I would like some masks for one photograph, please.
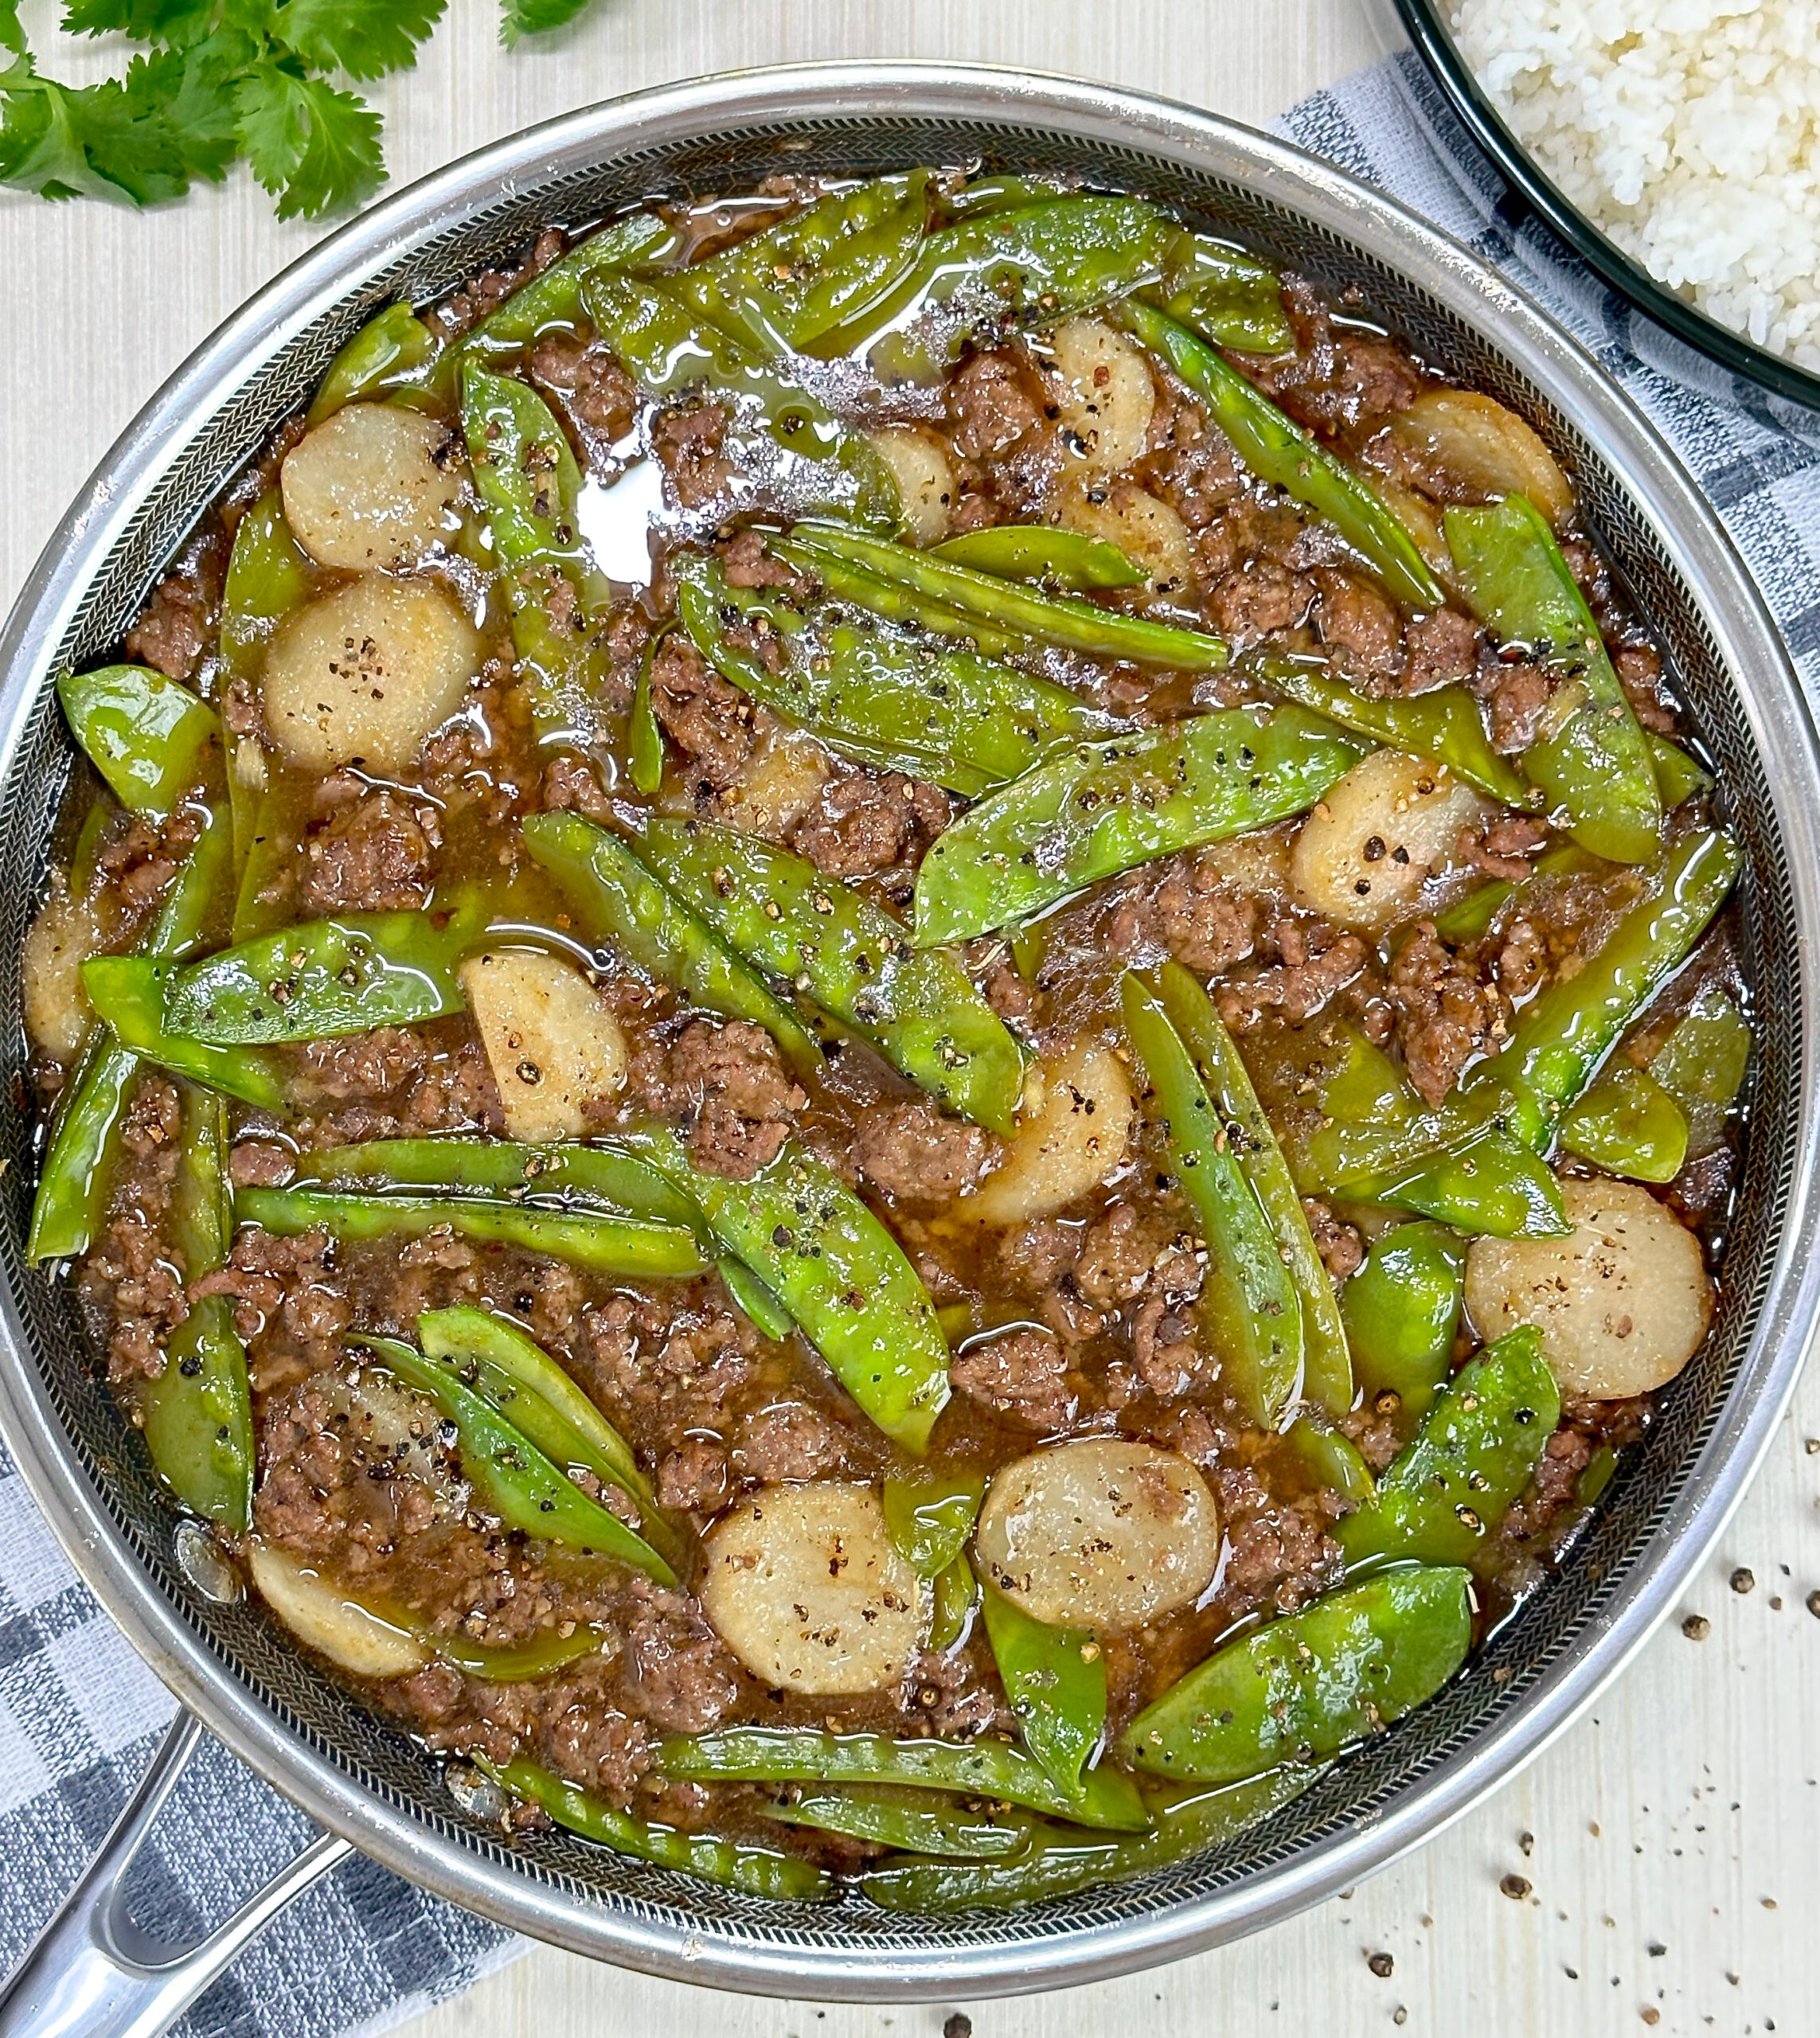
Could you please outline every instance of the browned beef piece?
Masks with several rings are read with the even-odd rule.
[[[436,810],[427,802],[414,806],[390,789],[368,792],[361,781],[338,774],[319,790],[317,809],[330,813],[326,825],[311,833],[307,839],[299,906],[308,915],[324,915],[339,910],[395,910],[420,908],[430,896],[432,854],[441,841]]]
[[[755,742],[751,705],[744,695],[709,667],[685,635],[675,631],[665,638],[651,663],[651,700],[658,720],[688,758],[690,779],[716,790],[732,783],[751,755]]]
[[[1427,1103],[1436,1106],[1447,1095],[1468,1061],[1500,1044],[1507,1025],[1504,1006],[1496,988],[1482,982],[1477,974],[1440,939],[1432,921],[1424,920],[1404,939],[1391,965],[1388,993],[1396,1013],[1396,1035],[1412,1082]]]
[[[990,1731],[1010,1738],[1017,1724],[1002,1696],[995,1673],[988,1662],[980,1661],[978,1650],[971,1648],[938,1654],[926,1653],[916,1658],[908,1681],[916,1706],[933,1733],[943,1738],[967,1739]]]
[[[573,755],[563,755],[553,760],[545,770],[542,787],[542,802],[545,811],[573,810],[589,819],[603,823],[611,818],[613,808],[598,771],[591,761]]]
[[[1524,999],[1540,987],[1549,969],[1547,943],[1539,929],[1527,919],[1518,917],[1506,928],[1497,956],[1495,972],[1499,986],[1506,998],[1513,1002]]]
[[[1166,1214],[1142,1214],[1128,1202],[1114,1203],[1083,1232],[1072,1275],[1074,1288],[1092,1308],[1103,1312],[1114,1311],[1137,1297],[1146,1286],[1156,1263],[1174,1229]]]
[[[1293,627],[1306,616],[1314,593],[1310,580],[1269,560],[1254,558],[1220,578],[1209,599],[1208,610],[1217,629],[1241,649],[1253,646],[1272,633]]]
[[[1190,1318],[1191,1306],[1201,1290],[1205,1271],[1198,1255],[1181,1245],[1172,1245],[1157,1258],[1131,1313],[1130,1332],[1133,1359],[1138,1376],[1152,1394],[1166,1401],[1184,1391],[1198,1372],[1201,1361]]]
[[[634,1610],[627,1628],[623,1687],[627,1708],[665,1732],[699,1733],[713,1728],[739,1696],[740,1677],[736,1661],[691,1600],[639,1579],[633,1581]]]
[[[767,552],[764,533],[748,528],[717,548],[722,568],[730,586],[744,588],[779,588],[794,595],[805,591],[810,584],[793,568]]]
[[[1343,1282],[1358,1269],[1365,1256],[1365,1243],[1358,1228],[1338,1219],[1324,1202],[1314,1198],[1303,1198],[1303,1204],[1314,1242],[1330,1275],[1335,1283]]]
[[[139,921],[162,894],[196,841],[199,830],[197,813],[191,806],[180,808],[162,823],[145,816],[134,816],[110,838],[104,840],[96,860],[99,876],[111,888],[125,914],[123,933]]]
[[[107,1365],[110,1380],[115,1385],[162,1375],[167,1336],[189,1314],[182,1279],[170,1259],[164,1231],[179,1158],[182,1112],[176,1087],[161,1074],[143,1076],[121,1122],[123,1159],[111,1193],[107,1221],[80,1269],[80,1283],[85,1299],[108,1318]]]
[[[600,452],[625,436],[631,427],[638,402],[637,387],[616,357],[595,337],[585,340],[575,334],[552,334],[539,340],[531,351],[529,364],[532,380],[554,400],[590,452]]]
[[[252,1226],[237,1232],[227,1264],[193,1284],[193,1298],[224,1294],[234,1299],[236,1332],[249,1344],[279,1322],[299,1347],[315,1348],[330,1346],[351,1319],[353,1306],[340,1277],[331,1268],[332,1243],[326,1231],[318,1228],[291,1237],[279,1237]]]
[[[963,366],[949,386],[947,401],[954,422],[954,447],[965,460],[991,461],[1001,459],[1044,422],[1041,405],[1029,388],[1018,358],[1008,352],[978,353]]]
[[[714,1173],[747,1179],[777,1156],[788,1135],[792,1115],[807,1102],[781,1066],[775,1044],[765,1029],[745,1021],[730,1021],[722,1025],[695,1019],[666,1049],[658,1041],[648,1042],[635,1055],[630,1076],[633,1087],[652,1113],[690,1125],[689,1151],[696,1165]]]
[[[1155,869],[1135,873],[1106,922],[1106,943],[1112,952],[1128,962],[1147,962],[1156,951],[1168,953],[1200,975],[1217,974],[1250,956],[1256,941],[1258,910],[1255,900],[1228,889],[1214,861],[1188,852]]]
[[[423,314],[426,322],[444,339],[459,337],[489,315],[513,291],[541,272],[563,253],[566,237],[554,227],[543,229],[521,264],[486,271],[468,279],[445,302]]]
[[[1365,681],[1372,689],[1384,685],[1400,673],[1404,663],[1402,624],[1396,609],[1378,590],[1358,576],[1330,568],[1318,568],[1313,576],[1318,591],[1312,614],[1322,641],[1343,671]]]
[[[1662,662],[1654,646],[1641,643],[1619,645],[1612,652],[1613,664],[1632,709],[1642,728],[1657,733],[1672,735],[1676,728],[1675,716],[1664,699],[1662,690]]]
[[[1406,693],[1420,693],[1439,685],[1470,679],[1478,670],[1478,625],[1470,617],[1454,608],[1443,607],[1407,623],[1404,634],[1408,657],[1399,689]]]
[[[974,1187],[991,1154],[994,1143],[984,1130],[963,1119],[944,1115],[931,1099],[920,1099],[873,1110],[859,1126],[854,1156],[865,1179],[898,1201],[914,1204],[943,1203]]]
[[[1529,857],[1547,841],[1547,830],[1524,814],[1510,814],[1493,820],[1480,830],[1463,829],[1457,846],[1459,857],[1490,877],[1517,881],[1530,874]]]
[[[950,1371],[954,1386],[994,1412],[1033,1430],[1049,1433],[1062,1428],[1072,1417],[1077,1402],[1067,1380],[1066,1361],[1060,1344],[1053,1337],[1032,1329],[1019,1329],[975,1346],[955,1360]]]
[[[1209,429],[1203,412],[1185,397],[1162,388],[1153,412],[1146,459],[1147,486],[1177,511],[1190,532],[1199,532],[1212,523],[1244,490],[1244,482],[1229,442],[1220,434]]]
[[[295,1158],[288,1147],[256,1138],[244,1138],[232,1147],[228,1156],[228,1176],[234,1187],[276,1186],[288,1181],[295,1167]]]
[[[125,645],[129,658],[153,666],[172,678],[186,681],[195,670],[209,638],[211,601],[199,567],[192,564],[162,580],[126,637]]]
[[[1481,668],[1468,681],[1484,701],[1489,714],[1491,744],[1502,755],[1516,755],[1528,748],[1534,740],[1552,689],[1548,676],[1539,668],[1524,662],[1497,660]]]
[[[721,1445],[707,1438],[690,1438],[662,1458],[658,1465],[655,1486],[658,1505],[668,1510],[712,1513],[724,1503],[729,1491],[730,1474],[727,1453]]]
[[[1326,1489],[1279,1505],[1252,1466],[1221,1464],[1212,1469],[1212,1478],[1229,1544],[1229,1557],[1221,1583],[1222,1601],[1235,1614],[1264,1607],[1288,1613],[1338,1582],[1344,1564],[1339,1545],[1327,1531],[1342,1509],[1338,1497]]]
[[[392,1027],[376,1029],[368,1033],[309,1042],[303,1048],[303,1058],[311,1089],[320,1097],[336,1101],[385,1095],[427,1066],[432,1052],[424,1036],[412,1029]]]
[[[760,1410],[745,1420],[732,1450],[733,1467],[744,1480],[760,1484],[810,1480],[851,1469],[851,1440],[846,1431],[822,1412],[803,1402],[784,1400]]]
[[[707,1426],[725,1431],[741,1392],[751,1380],[762,1339],[748,1318],[729,1310],[717,1285],[672,1310],[651,1300],[618,1296],[585,1312],[576,1361],[578,1374],[602,1403],[624,1420],[635,1444],[656,1455],[682,1447]]]
[[[881,775],[857,771],[824,782],[815,802],[792,830],[788,845],[831,876],[846,879],[870,876],[899,868],[913,868],[951,818],[949,800],[938,787],[894,772]]]
[[[1323,923],[1282,919],[1265,936],[1265,953],[1276,958],[1262,967],[1233,976],[1217,987],[1215,998],[1225,1023],[1235,1030],[1246,1030],[1259,1023],[1267,1012],[1276,1011],[1296,1023],[1310,1017],[1367,967],[1368,956],[1364,941],[1353,934],[1338,934]]]
[[[1401,349],[1386,338],[1338,321],[1305,281],[1292,275],[1284,281],[1283,299],[1295,336],[1295,347],[1282,354],[1248,364],[1248,373],[1290,416],[1307,428],[1331,433],[1357,433],[1412,403],[1423,386],[1420,373]]]
[[[651,424],[652,451],[670,475],[678,505],[685,509],[697,509],[711,503],[725,494],[732,470],[723,447],[730,414],[722,404],[710,400],[689,403],[661,413]]]

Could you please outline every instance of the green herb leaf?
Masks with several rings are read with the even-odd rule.
[[[418,45],[431,33],[443,10],[445,0],[287,0],[272,13],[271,33],[312,68],[324,72],[339,71],[355,80],[371,80],[416,64]]]
[[[257,181],[278,199],[277,216],[314,217],[335,208],[357,204],[375,192],[385,177],[378,116],[358,97],[268,61],[257,64],[233,88],[240,145]]]
[[[500,41],[509,48],[522,35],[544,33],[560,27],[575,18],[588,3],[588,0],[502,0]]]

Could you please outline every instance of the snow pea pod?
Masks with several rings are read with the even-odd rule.
[[[661,400],[704,387],[729,401],[736,413],[729,429],[737,433],[744,417],[754,417],[779,451],[809,465],[809,472],[792,481],[792,499],[849,512],[865,522],[893,527],[900,510],[896,486],[882,459],[861,433],[848,425],[786,367],[700,321],[689,306],[660,283],[618,274],[595,275],[583,283],[583,302],[603,340],[646,392]]]
[[[1230,1842],[1307,1789],[1322,1772],[1318,1765],[1287,1767],[1217,1789],[1166,1795],[1158,1790],[1146,1794],[1154,1817],[1152,1831],[1111,1839],[1095,1838],[1056,1825],[1038,1825],[1028,1852],[1003,1860],[959,1863],[937,1860],[889,1861],[865,1876],[861,1887],[869,1900],[888,1910],[920,1913],[1021,1909],[1049,1899],[1134,1878]]]
[[[1350,1563],[1381,1556],[1449,1565],[1470,1564],[1487,1550],[1506,1511],[1527,1486],[1560,1419],[1560,1392],[1543,1357],[1540,1331],[1525,1325],[1484,1349],[1456,1373],[1435,1400],[1416,1435],[1380,1478],[1374,1501],[1345,1519],[1335,1531]]]
[[[889,1478],[884,1482],[882,1498],[887,1532],[895,1548],[925,1579],[936,1579],[959,1556],[971,1533],[984,1494],[984,1478],[974,1470],[960,1470],[912,1478]]]
[[[937,1859],[992,1860],[1018,1853],[1029,1845],[1036,1822],[1028,1816],[955,1808],[908,1790],[882,1786],[819,1787],[810,1784],[761,1804],[764,1816],[782,1823],[834,1833]]]
[[[361,328],[339,350],[328,368],[307,413],[307,423],[313,427],[350,403],[408,389],[419,380],[439,350],[439,341],[408,303],[396,303],[385,308]]]
[[[677,1135],[664,1127],[640,1135],[650,1160],[695,1201],[719,1244],[750,1268],[780,1302],[857,1405],[881,1431],[919,1457],[950,1394],[947,1347],[922,1282],[889,1232],[830,1168],[792,1143],[755,1176],[742,1181],[694,1169]]]
[[[1221,670],[1231,661],[1229,646],[1217,636],[1101,607],[1084,599],[1045,593],[855,529],[830,520],[810,518],[794,524],[787,540],[772,549],[794,564],[801,557],[807,571],[822,573],[823,561],[848,566],[900,588],[928,607],[916,610],[940,634],[957,634],[951,616],[974,617],[1009,642],[1021,638],[1103,658],[1192,671]]]
[[[680,614],[688,635],[710,663],[757,701],[867,763],[888,763],[971,798],[1020,774],[1062,742],[1111,734],[1119,724],[1064,689],[1010,666],[814,603],[802,611],[767,591],[732,588],[716,560],[687,553],[672,559]],[[753,633],[783,654],[775,668],[752,647]]]
[[[645,975],[679,989],[693,1005],[756,1023],[771,1034],[797,1074],[813,1074],[822,1066],[822,1052],[813,1036],[711,924],[666,885],[632,848],[619,837],[571,812],[552,812],[526,818],[522,835],[533,859],[556,879],[589,941],[609,943]]]
[[[194,1301],[166,1341],[162,1371],[140,1387],[135,1408],[154,1466],[183,1505],[233,1534],[245,1533],[250,1521],[255,1448],[246,1351],[235,1331],[232,1302],[223,1295]],[[225,1263],[232,1232],[226,1173],[225,1109],[219,1097],[189,1087],[182,1097],[182,1144],[172,1204],[172,1239],[186,1283],[193,1283]]]
[[[164,982],[165,1020],[172,1032],[216,1046],[276,1044],[364,1032],[377,1026],[408,1025],[464,1009],[457,966],[485,931],[486,916],[478,907],[450,915],[443,923],[416,910],[350,914],[287,927],[174,970]]]
[[[977,214],[926,236],[914,267],[885,300],[822,337],[814,349],[822,355],[863,355],[874,374],[885,382],[934,383],[971,342],[989,346],[1097,307],[1160,277],[1175,228],[1159,208],[1138,198],[1092,195],[1066,197]]]
[[[58,697],[74,737],[123,805],[134,813],[164,818],[204,779],[212,752],[220,751],[221,723],[214,710],[183,685],[149,667],[119,663],[81,673],[65,673],[56,682]]]
[[[982,658],[1003,659],[1031,651],[1033,646],[1029,636],[997,627],[978,615],[959,609],[826,550],[795,547],[787,538],[772,537],[767,541],[771,554],[816,581],[830,599],[912,631],[935,636],[968,639]]]
[[[279,622],[303,602],[309,591],[309,565],[285,518],[280,491],[275,487],[267,491],[242,517],[236,529],[223,585],[219,629],[223,655],[232,670],[240,677],[252,677]]]
[[[1626,1064],[1607,1069],[1564,1115],[1559,1130],[1561,1146],[1611,1173],[1657,1184],[1670,1181],[1679,1173],[1686,1157],[1689,1137],[1689,1120],[1674,1097],[1647,1071]]]
[[[1209,1259],[1197,1317],[1220,1357],[1222,1382],[1256,1423],[1271,1429],[1299,1390],[1303,1372],[1303,1341],[1301,1302],[1253,1189],[1241,1169],[1205,1079],[1151,986],[1129,972],[1120,986],[1127,1031],[1168,1128],[1172,1171],[1193,1209]]]
[[[275,1059],[254,1048],[214,1046],[166,1026],[164,992],[174,966],[147,956],[92,958],[83,966],[83,982],[92,1005],[125,1049],[202,1085],[272,1112],[284,1112],[290,1088]]]
[[[1532,1145],[1525,1144],[1494,1124],[1459,1144],[1409,1166],[1390,1169],[1380,1181],[1350,1182],[1346,1193],[1355,1200],[1378,1201],[1420,1213],[1471,1234],[1515,1238],[1564,1236],[1569,1232],[1557,1180]]]
[[[1272,710],[1226,709],[1099,742],[1080,744],[987,795],[939,837],[921,865],[916,887],[916,940],[920,947],[969,939],[1023,920],[1086,885],[1146,861],[1250,830],[1306,810],[1359,759],[1359,747],[1293,705]]]
[[[1036,525],[1001,525],[985,527],[947,540],[930,549],[931,555],[947,563],[1000,578],[1039,582],[1073,593],[1142,586],[1147,577],[1115,544],[1072,530]]]
[[[1645,741],[1654,772],[1664,814],[1669,814],[1697,792],[1710,789],[1714,782],[1711,775],[1687,751],[1654,731],[1645,731]]]
[[[575,326],[582,314],[581,285],[589,277],[631,266],[658,264],[675,250],[678,240],[675,231],[654,214],[640,211],[622,216],[596,229],[557,261],[514,292],[459,342],[453,353],[459,362],[495,363],[518,353],[548,329]]]
[[[1388,591],[1406,607],[1430,611],[1443,605],[1443,592],[1410,536],[1370,483],[1292,420],[1203,340],[1166,313],[1139,299],[1122,306],[1123,320],[1140,340],[1165,359],[1188,386],[1207,403],[1213,416],[1252,472],[1327,519],[1374,572]]]
[[[139,1056],[104,1022],[96,1029],[57,1117],[36,1192],[26,1250],[29,1260],[74,1257],[87,1251],[100,1224],[117,1146],[116,1130],[128,1086],[139,1065]],[[185,865],[171,881],[140,951],[147,960],[175,960],[193,950],[218,898],[231,857],[231,832],[225,814],[212,809]]]
[[[1404,1415],[1420,1421],[1447,1375],[1461,1308],[1465,1254],[1458,1240],[1438,1223],[1400,1224],[1376,1240],[1364,1263],[1342,1290],[1340,1306],[1359,1383],[1368,1398],[1394,1393]]]
[[[1449,549],[1463,591],[1475,615],[1504,642],[1521,646],[1556,680],[1543,736],[1523,754],[1522,769],[1542,791],[1550,810],[1561,810],[1573,838],[1602,857],[1623,863],[1646,862],[1659,853],[1662,827],[1662,798],[1648,747],[1584,597],[1545,521],[1523,496],[1512,495],[1490,508],[1447,508],[1443,520]]]
[[[931,1653],[940,1654],[954,1646],[966,1634],[979,1597],[979,1587],[965,1555],[957,1555],[951,1564],[933,1580],[931,1618],[927,1647]]]
[[[699,1735],[667,1737],[658,1747],[658,1767],[673,1779],[893,1784],[1000,1802],[1062,1817],[1080,1825],[1135,1832],[1147,1830],[1151,1820],[1135,1784],[1119,1772],[1096,1767],[1086,1773],[1082,1797],[1075,1802],[1035,1762],[1005,1741],[990,1739],[959,1743],[928,1739],[896,1740],[870,1733],[838,1735],[812,1728],[736,1727]]]
[[[1528,783],[1492,747],[1478,704],[1463,685],[1450,685],[1414,695],[1371,698],[1356,691],[1322,662],[1278,654],[1253,654],[1242,662],[1242,668],[1273,691],[1356,734],[1413,756],[1430,759],[1446,766],[1455,775],[1507,806],[1521,807],[1531,803]]]
[[[894,287],[918,258],[927,220],[929,172],[920,170],[867,181],[835,192],[774,225],[735,244],[709,259],[675,272],[667,280],[676,295],[701,314],[761,353],[804,353],[830,329],[863,313]]]
[[[640,660],[628,724],[627,764],[635,789],[648,798],[655,796],[661,788],[665,764],[665,751],[662,732],[655,716],[652,692],[652,672],[657,642],[654,638]]]
[[[1344,1329],[1330,1277],[1313,1241],[1306,1214],[1267,1116],[1260,1105],[1239,1049],[1199,982],[1174,960],[1165,962],[1158,978],[1163,1009],[1205,1082],[1216,1106],[1228,1152],[1234,1154],[1267,1225],[1299,1302],[1303,1334],[1302,1394],[1337,1418],[1348,1413],[1354,1399],[1352,1368]]]
[[[357,1341],[402,1383],[428,1397],[456,1427],[461,1466],[487,1506],[506,1525],[533,1537],[557,1542],[629,1564],[667,1587],[677,1583],[676,1575],[666,1559],[603,1504],[588,1495],[478,1387],[471,1386],[454,1367],[426,1357],[402,1340],[362,1335]]]
[[[988,1583],[981,1583],[981,1609],[996,1666],[1028,1752],[1072,1800],[1081,1791],[1083,1766],[1096,1751],[1104,1732],[1107,1700],[1105,1664],[1099,1644],[1084,1628],[1049,1626],[1038,1622]]]
[[[678,1227],[588,1211],[552,1209],[478,1198],[358,1193],[304,1185],[283,1189],[246,1188],[236,1193],[238,1216],[283,1237],[322,1226],[337,1239],[354,1242],[396,1237],[420,1237],[441,1228],[479,1242],[504,1244],[557,1259],[597,1274],[630,1278],[680,1278],[702,1271],[707,1263],[692,1232]]]
[[[480,1763],[509,1794],[537,1804],[557,1824],[619,1853],[756,1896],[778,1900],[811,1902],[824,1899],[830,1890],[827,1875],[807,1861],[745,1843],[730,1841],[640,1820],[581,1791],[521,1755],[497,1771]]]
[[[461,389],[462,425],[475,484],[488,515],[496,556],[506,567],[554,568],[569,579],[589,608],[603,606],[609,593],[581,537],[576,517],[583,478],[565,433],[542,398],[526,382],[490,373],[471,362],[463,371]]]
[[[796,1327],[795,1321],[783,1305],[744,1263],[728,1253],[717,1257],[715,1267],[730,1297],[764,1337],[775,1343],[791,1337]]]
[[[1023,1089],[1023,1057],[1016,1041],[959,965],[947,955],[920,952],[900,922],[800,857],[736,830],[713,824],[652,819],[640,841],[643,857],[661,880],[752,966],[795,988],[871,1040],[892,1064],[954,1111],[1002,1132],[1010,1130]]]
[[[1285,1434],[1290,1449],[1318,1486],[1326,1486],[1356,1505],[1367,1501],[1376,1488],[1370,1469],[1356,1445],[1343,1432],[1305,1415],[1298,1417]]]
[[[1218,1651],[1138,1715],[1123,1735],[1120,1748],[1136,1767],[1183,1781],[1224,1782],[1257,1775],[1283,1763],[1320,1759],[1381,1731],[1439,1691],[1463,1663],[1471,1641],[1470,1574],[1454,1565],[1392,1572],[1322,1598],[1296,1614],[1275,1620]]]
[[[1528,876],[1519,880],[1495,880],[1474,889],[1435,917],[1436,931],[1443,940],[1457,944],[1482,938],[1508,904],[1520,911],[1541,882],[1592,869],[1598,861],[1576,844],[1564,842],[1549,850],[1536,860]]]
[[[1270,354],[1291,346],[1294,335],[1283,306],[1280,279],[1275,272],[1236,249],[1204,233],[1183,232],[1172,243],[1162,282],[1144,292],[1174,319],[1215,346],[1244,352]]]
[[[1649,1072],[1685,1113],[1689,1124],[1688,1153],[1694,1158],[1714,1150],[1720,1142],[1748,1069],[1752,1043],[1751,1025],[1728,994],[1716,986],[1703,990],[1675,1025],[1650,1063]]]

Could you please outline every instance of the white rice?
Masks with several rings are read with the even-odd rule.
[[[1805,367],[1820,371],[1820,0],[1454,0],[1454,27],[1463,55],[1517,135],[1560,189],[1652,275],[1721,322]]]

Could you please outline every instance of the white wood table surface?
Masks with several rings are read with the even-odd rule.
[[[875,2010],[729,1997],[630,1976],[540,1948],[410,2028],[424,2038],[933,2038],[955,2011],[970,2015],[975,2038],[1097,2038],[1108,2031],[1336,2038],[1393,2027],[1439,2038],[1596,2038],[1607,2032],[1820,2033],[1809,1915],[1820,1885],[1820,1621],[1806,1603],[1819,1587],[1820,1376],[1811,1376],[1724,1544],[1679,1610],[1710,1623],[1697,1641],[1671,1622],[1600,1705],[1491,1803],[1359,1890],[1244,1943],[1129,1980],[1042,1997]],[[1376,53],[1353,0],[605,0],[554,42],[503,54],[494,44],[492,0],[455,0],[417,72],[379,88],[392,168],[400,182],[530,122],[637,87],[721,68],[791,60],[884,55],[977,61],[1079,75],[1176,96],[1259,124]],[[217,323],[319,232],[275,223],[263,197],[239,178],[149,217],[81,202],[54,207],[0,194],[0,245],[13,311],[0,326],[6,463],[0,486],[0,597],[9,601],[72,493],[146,397]],[[96,67],[88,52],[57,50],[53,76]],[[29,0],[28,24],[49,45],[47,0]]]

